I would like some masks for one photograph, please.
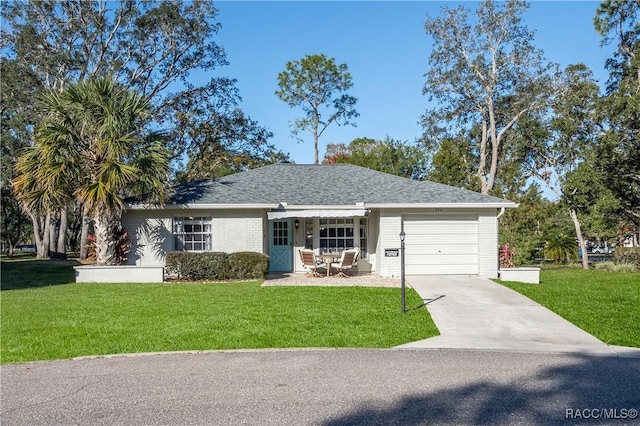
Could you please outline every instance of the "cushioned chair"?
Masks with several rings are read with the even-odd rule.
[[[331,263],[331,267],[335,267],[338,271],[336,275],[347,278],[349,275],[346,273],[355,266],[359,252],[358,250],[344,250],[339,263]]]
[[[300,255],[302,263],[304,269],[308,271],[315,277],[323,277],[317,270],[320,268],[327,268],[327,264],[317,259],[314,252],[311,250],[299,250]]]

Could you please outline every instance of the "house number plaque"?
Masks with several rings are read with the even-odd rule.
[[[399,257],[399,253],[400,249],[396,248],[394,249],[385,249],[385,257]]]

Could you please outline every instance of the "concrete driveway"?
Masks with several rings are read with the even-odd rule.
[[[424,301],[429,312],[440,332],[440,336],[399,346],[399,348],[458,348],[496,350],[558,352],[598,355],[612,355],[635,357],[640,357],[640,349],[609,346],[541,305],[518,293],[488,279],[472,276],[409,276],[406,283],[415,290]]]

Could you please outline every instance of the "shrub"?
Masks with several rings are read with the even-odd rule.
[[[567,262],[578,258],[578,250],[574,238],[565,234],[557,234],[547,241],[544,248],[544,256],[556,262]]]
[[[228,263],[227,274],[230,279],[236,279],[240,280],[249,279],[263,279],[267,274],[269,266],[269,258],[265,254],[254,252],[237,252],[229,254]]]
[[[175,275],[179,278],[193,280],[201,280],[205,279],[210,280],[227,279],[226,271],[228,266],[228,260],[229,256],[225,253],[219,252],[206,252],[200,253],[175,251],[167,253],[166,260],[166,270],[168,274]]]
[[[636,268],[640,268],[640,247],[618,247],[614,252],[613,257],[615,262],[618,263],[633,264]]]
[[[504,269],[505,268],[510,268],[514,267],[514,259],[515,253],[514,249],[506,245],[501,247],[499,251],[499,256],[500,268]]]
[[[115,241],[115,252],[114,263],[117,265],[126,264],[128,259],[131,245],[128,231],[122,228],[114,230],[113,234]],[[93,233],[87,236],[87,243],[85,246],[87,249],[87,261],[95,262],[96,258],[96,237]]]
[[[604,262],[600,262],[595,264],[595,270],[602,270],[621,273],[628,273],[637,272],[638,268],[634,264],[628,263],[617,263],[610,261],[606,261]]]
[[[168,275],[173,275],[180,279],[197,280],[221,280],[232,279],[236,280],[253,279],[263,279],[268,271],[268,256],[261,253],[251,252],[240,252],[229,254],[218,252],[205,252],[201,253],[174,251],[166,254],[166,271]]]

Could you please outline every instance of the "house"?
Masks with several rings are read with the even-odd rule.
[[[513,202],[429,181],[415,181],[348,164],[316,165],[275,164],[215,179],[192,182],[176,186],[165,206],[130,205],[123,216],[123,226],[130,232],[132,245],[128,263],[146,266],[163,265],[165,253],[172,250],[233,252],[244,251],[261,252],[270,255],[270,271],[303,272],[298,249],[309,248],[319,253],[339,251],[355,247],[361,249],[361,259],[358,264],[359,273],[370,272],[389,277],[401,275],[400,232],[405,232],[405,274],[468,274],[496,278],[498,273],[498,217],[505,209],[518,207]]]

